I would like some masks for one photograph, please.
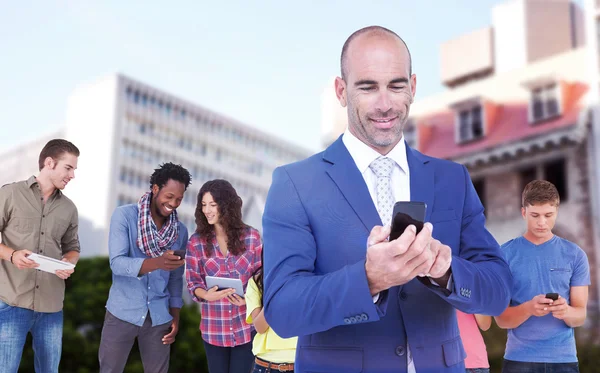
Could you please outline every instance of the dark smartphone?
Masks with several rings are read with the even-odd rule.
[[[427,207],[425,202],[400,201],[395,203],[393,210],[392,219],[391,231],[389,239],[391,241],[397,239],[405,230],[410,224],[415,225],[418,234],[422,230],[425,218],[426,210]]]
[[[550,299],[554,301],[556,301],[558,299],[559,295],[558,293],[547,293],[545,297],[548,299]]]
[[[174,250],[174,252],[173,254],[180,257],[182,259],[184,259],[186,254],[186,250],[185,249],[182,249],[178,250]]]

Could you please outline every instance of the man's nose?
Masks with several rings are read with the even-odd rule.
[[[375,108],[379,111],[385,113],[391,109],[391,100],[389,94],[384,90],[379,93],[376,103],[376,107]]]

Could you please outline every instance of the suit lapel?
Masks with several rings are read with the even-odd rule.
[[[434,200],[434,176],[433,167],[427,163],[430,161],[425,156],[409,147],[407,147],[407,156],[410,173],[410,187],[411,201],[425,202],[427,206],[425,221],[429,221],[430,218]]]
[[[372,199],[363,177],[347,149],[342,141],[341,135],[323,154],[323,161],[331,163],[331,167],[326,171],[337,186],[343,195],[364,225],[367,231],[371,230],[373,226],[382,224],[381,220]]]

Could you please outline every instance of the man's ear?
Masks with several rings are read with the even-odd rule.
[[[49,168],[50,169],[54,169],[56,163],[53,158],[48,156],[48,157],[45,158],[44,162],[44,166]]]
[[[337,97],[342,107],[346,107],[347,103],[347,97],[346,82],[340,77],[336,77],[334,84],[335,88],[336,97]]]

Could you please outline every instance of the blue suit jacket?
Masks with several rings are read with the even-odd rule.
[[[407,147],[407,154],[410,171],[411,200],[427,202],[426,220],[433,223],[433,236],[452,248],[453,291],[449,291],[415,279],[404,285],[381,292],[378,304],[373,303],[365,273],[366,241],[371,229],[381,221],[362,176],[340,137],[328,149],[305,160],[278,168],[274,172],[263,217],[265,288],[264,300],[266,320],[281,337],[299,336],[296,357],[296,372],[405,372],[407,368],[406,350],[407,338],[418,373],[463,372],[465,355],[456,321],[455,308],[467,313],[498,315],[508,306],[513,278],[496,241],[486,229],[482,206],[465,167],[452,162],[429,157]]]

